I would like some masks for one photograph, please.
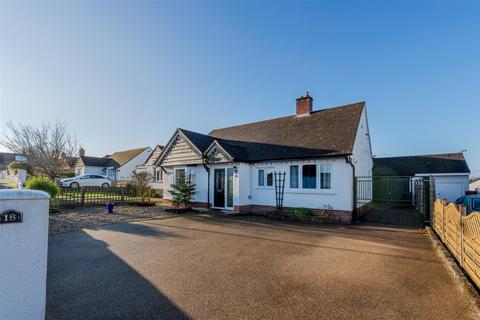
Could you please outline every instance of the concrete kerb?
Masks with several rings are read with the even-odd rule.
[[[441,241],[437,235],[431,227],[427,226],[425,228],[435,248],[437,253],[442,259],[445,263],[449,271],[453,277],[459,284],[462,290],[465,294],[467,298],[473,306],[478,315],[480,316],[480,294],[475,285],[469,280],[467,276],[458,264],[456,260],[453,256]]]

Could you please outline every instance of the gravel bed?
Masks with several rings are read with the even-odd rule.
[[[114,214],[107,214],[105,207],[92,207],[69,209],[64,209],[57,213],[51,213],[49,219],[49,235],[67,232],[77,230],[84,228],[93,228],[96,226],[121,222],[136,221],[149,219],[157,217],[170,216],[178,215],[174,213],[165,212],[166,207],[162,206],[149,206],[145,207],[135,206],[119,206],[114,208]]]

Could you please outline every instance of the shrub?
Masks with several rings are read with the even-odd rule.
[[[8,170],[13,173],[16,173],[18,169],[22,169],[26,171],[28,174],[32,174],[33,172],[32,167],[27,163],[18,161],[14,161],[8,165]]]
[[[196,186],[187,176],[183,179],[179,179],[181,180],[177,183],[171,185],[171,189],[169,191],[172,196],[172,202],[176,205],[183,204],[185,208],[188,208],[193,198],[196,193]]]
[[[302,217],[309,216],[311,212],[310,209],[306,208],[294,208],[293,210],[292,208],[291,215],[293,216]]]
[[[44,191],[50,194],[51,198],[54,198],[60,191],[60,187],[54,181],[49,179],[45,177],[37,177],[27,181],[25,188],[27,189],[38,190]]]
[[[149,190],[150,196],[151,197],[157,197],[157,190],[155,189],[151,189]]]

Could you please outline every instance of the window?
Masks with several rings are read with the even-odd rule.
[[[159,169],[155,169],[155,181],[162,181],[163,179],[163,172],[161,168],[157,168]]]
[[[321,165],[320,166],[320,188],[323,189],[331,189],[331,165],[329,164],[323,164]]]
[[[476,211],[480,211],[480,199],[472,199],[472,209]]]
[[[195,182],[195,168],[191,167],[189,168],[188,169],[188,179],[191,184],[194,184]]]
[[[185,169],[176,169],[175,172],[175,180],[177,184],[181,181],[184,181],[185,177]]]
[[[263,169],[259,169],[258,172],[258,186],[265,186],[265,182],[264,171]]]
[[[316,187],[316,166],[315,164],[313,165],[303,165],[302,168],[302,187],[305,189],[315,189]]]
[[[271,171],[269,171],[266,176],[267,184],[267,186],[271,187],[272,185],[273,187],[273,172]]]
[[[298,188],[299,186],[299,174],[298,176],[299,169],[298,165],[293,165],[291,166],[290,167],[290,188]]]

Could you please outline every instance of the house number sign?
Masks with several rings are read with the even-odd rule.
[[[6,210],[0,213],[0,224],[13,223],[22,223],[23,219],[23,215],[22,213],[12,209],[8,210]]]

